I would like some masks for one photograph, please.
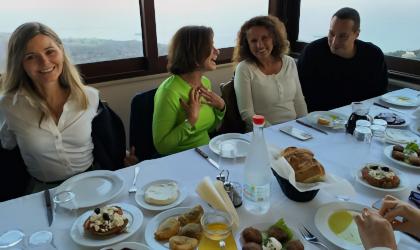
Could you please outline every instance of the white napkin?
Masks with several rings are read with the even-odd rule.
[[[353,187],[347,180],[337,176],[330,174],[327,171],[326,173],[324,181],[320,182],[312,183],[306,183],[296,182],[294,170],[284,157],[280,156],[280,152],[281,150],[273,146],[269,146],[270,159],[272,167],[277,174],[286,179],[289,180],[290,184],[295,187],[298,191],[302,192],[320,189],[338,195],[352,196],[356,193]]]

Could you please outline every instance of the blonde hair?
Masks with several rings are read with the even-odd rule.
[[[247,31],[253,27],[258,26],[265,27],[269,32],[272,38],[273,42],[273,48],[270,55],[279,60],[281,57],[289,52],[289,47],[290,43],[287,39],[287,34],[286,29],[283,23],[277,17],[273,16],[258,16],[253,18],[252,18],[244,23],[237,34],[236,45],[234,49],[232,61],[233,61],[235,67],[240,62],[244,60],[248,60],[254,63],[259,64],[258,60],[251,52],[247,38]]]
[[[21,25],[13,32],[9,40],[7,56],[7,65],[6,72],[2,77],[1,82],[1,95],[13,95],[20,90],[24,90],[33,103],[37,103],[41,113],[39,125],[44,117],[50,115],[50,111],[46,102],[46,98],[40,92],[40,91],[25,71],[22,62],[24,57],[27,44],[31,39],[40,34],[47,36],[53,40],[62,51],[63,55],[63,69],[59,79],[60,86],[64,89],[69,90],[71,96],[76,99],[77,103],[80,105],[80,109],[85,110],[88,106],[88,99],[84,91],[83,92],[84,85],[80,75],[76,67],[71,62],[64,49],[62,41],[54,31],[46,25],[36,22],[29,22]]]

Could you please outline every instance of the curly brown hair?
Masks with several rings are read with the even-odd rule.
[[[289,53],[289,42],[287,39],[287,34],[286,29],[284,25],[277,17],[268,15],[270,16],[260,16],[254,17],[244,23],[240,29],[238,33],[236,41],[236,45],[234,49],[232,61],[234,62],[235,66],[240,62],[244,60],[248,60],[257,64],[259,64],[258,60],[251,52],[247,38],[247,33],[249,29],[255,26],[261,26],[266,28],[270,33],[272,37],[273,41],[273,48],[271,54],[274,58],[281,58],[285,54]]]

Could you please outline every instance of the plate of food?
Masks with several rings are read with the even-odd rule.
[[[209,143],[209,147],[215,154],[220,155],[220,149],[222,144],[225,150],[231,149],[232,154],[226,154],[222,157],[231,158],[240,157],[244,157],[247,155],[250,143],[249,136],[245,134],[235,133],[226,133],[228,134],[223,134],[215,137],[211,139]]]
[[[367,206],[361,204],[350,202],[344,202],[334,202],[323,205],[318,209],[315,215],[315,225],[319,232],[328,240],[339,248],[351,250],[360,250],[364,249],[359,234],[357,226],[354,220],[354,216],[360,214],[363,209],[367,207]],[[398,245],[400,238],[400,233],[395,231],[394,230],[395,239]]]
[[[239,247],[243,249],[268,249],[272,250],[291,249],[310,249],[309,243],[302,239],[299,234],[292,228],[286,224],[285,220],[282,218],[275,223],[265,222],[267,223],[260,223],[250,226],[244,228],[237,233],[235,239]]]
[[[369,163],[364,166],[359,170],[357,172],[355,177],[357,182],[365,186],[379,191],[390,192],[396,192],[401,191],[407,188],[409,183],[407,178],[404,173],[402,173],[396,169],[390,167],[383,164],[375,163]]]
[[[63,191],[72,191],[75,195],[75,203],[77,208],[81,208],[97,206],[101,204],[105,203],[111,200],[121,193],[123,189],[124,185],[124,181],[117,173],[113,171],[101,170],[91,171],[79,174],[72,177],[63,182],[58,188],[57,186],[56,193]]]
[[[387,158],[393,162],[401,166],[420,170],[420,152],[418,144],[414,143],[410,143],[405,146],[399,145],[391,145],[384,148],[384,153]]]
[[[174,207],[178,205],[184,201],[188,194],[187,190],[178,182],[174,180],[168,179],[163,179],[161,180],[156,180],[144,185],[141,189],[136,192],[135,199],[136,203],[143,208],[149,210],[160,211],[169,209]]]
[[[387,122],[387,126],[393,128],[405,127],[406,126],[410,123],[410,119],[403,115],[392,112],[381,112],[374,115],[373,114],[373,119],[381,119],[386,121]]]
[[[70,235],[73,241],[82,246],[89,247],[95,247],[97,248],[112,245],[122,241],[126,239],[138,231],[143,221],[143,215],[140,209],[132,205],[124,203],[117,203],[101,207],[98,207],[92,210],[87,211],[80,216],[76,220],[73,224],[70,230]]]
[[[401,94],[393,93],[389,93],[382,95],[380,99],[390,104],[407,107],[414,107],[418,106],[418,101],[417,96],[413,96]]]
[[[202,235],[202,230],[200,222],[201,217],[204,213],[203,208],[199,205],[192,207],[180,207],[174,208],[161,212],[150,220],[145,229],[145,241],[154,250],[168,250],[171,244],[173,249],[175,244],[179,249],[192,250],[196,248]]]
[[[348,116],[345,115],[337,112],[329,111],[315,111],[315,112],[308,113],[307,118],[310,123],[324,127],[335,129],[341,129],[345,128],[345,124],[347,123]]]
[[[135,242],[122,242],[115,245],[105,247],[99,250],[152,250],[146,245],[141,243]]]

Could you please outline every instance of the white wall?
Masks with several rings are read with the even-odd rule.
[[[123,121],[125,126],[126,136],[128,139],[129,127],[130,107],[132,98],[139,92],[141,92],[158,87],[159,84],[170,75],[166,72],[165,74],[153,75],[120,80],[93,84],[89,86],[97,88],[100,92],[101,99],[106,101],[113,110],[120,116]],[[223,65],[218,65],[217,70],[209,72],[205,74],[211,81],[213,85],[213,90],[220,95],[220,90],[218,86],[221,83],[230,80],[233,74],[232,64],[225,64]]]

